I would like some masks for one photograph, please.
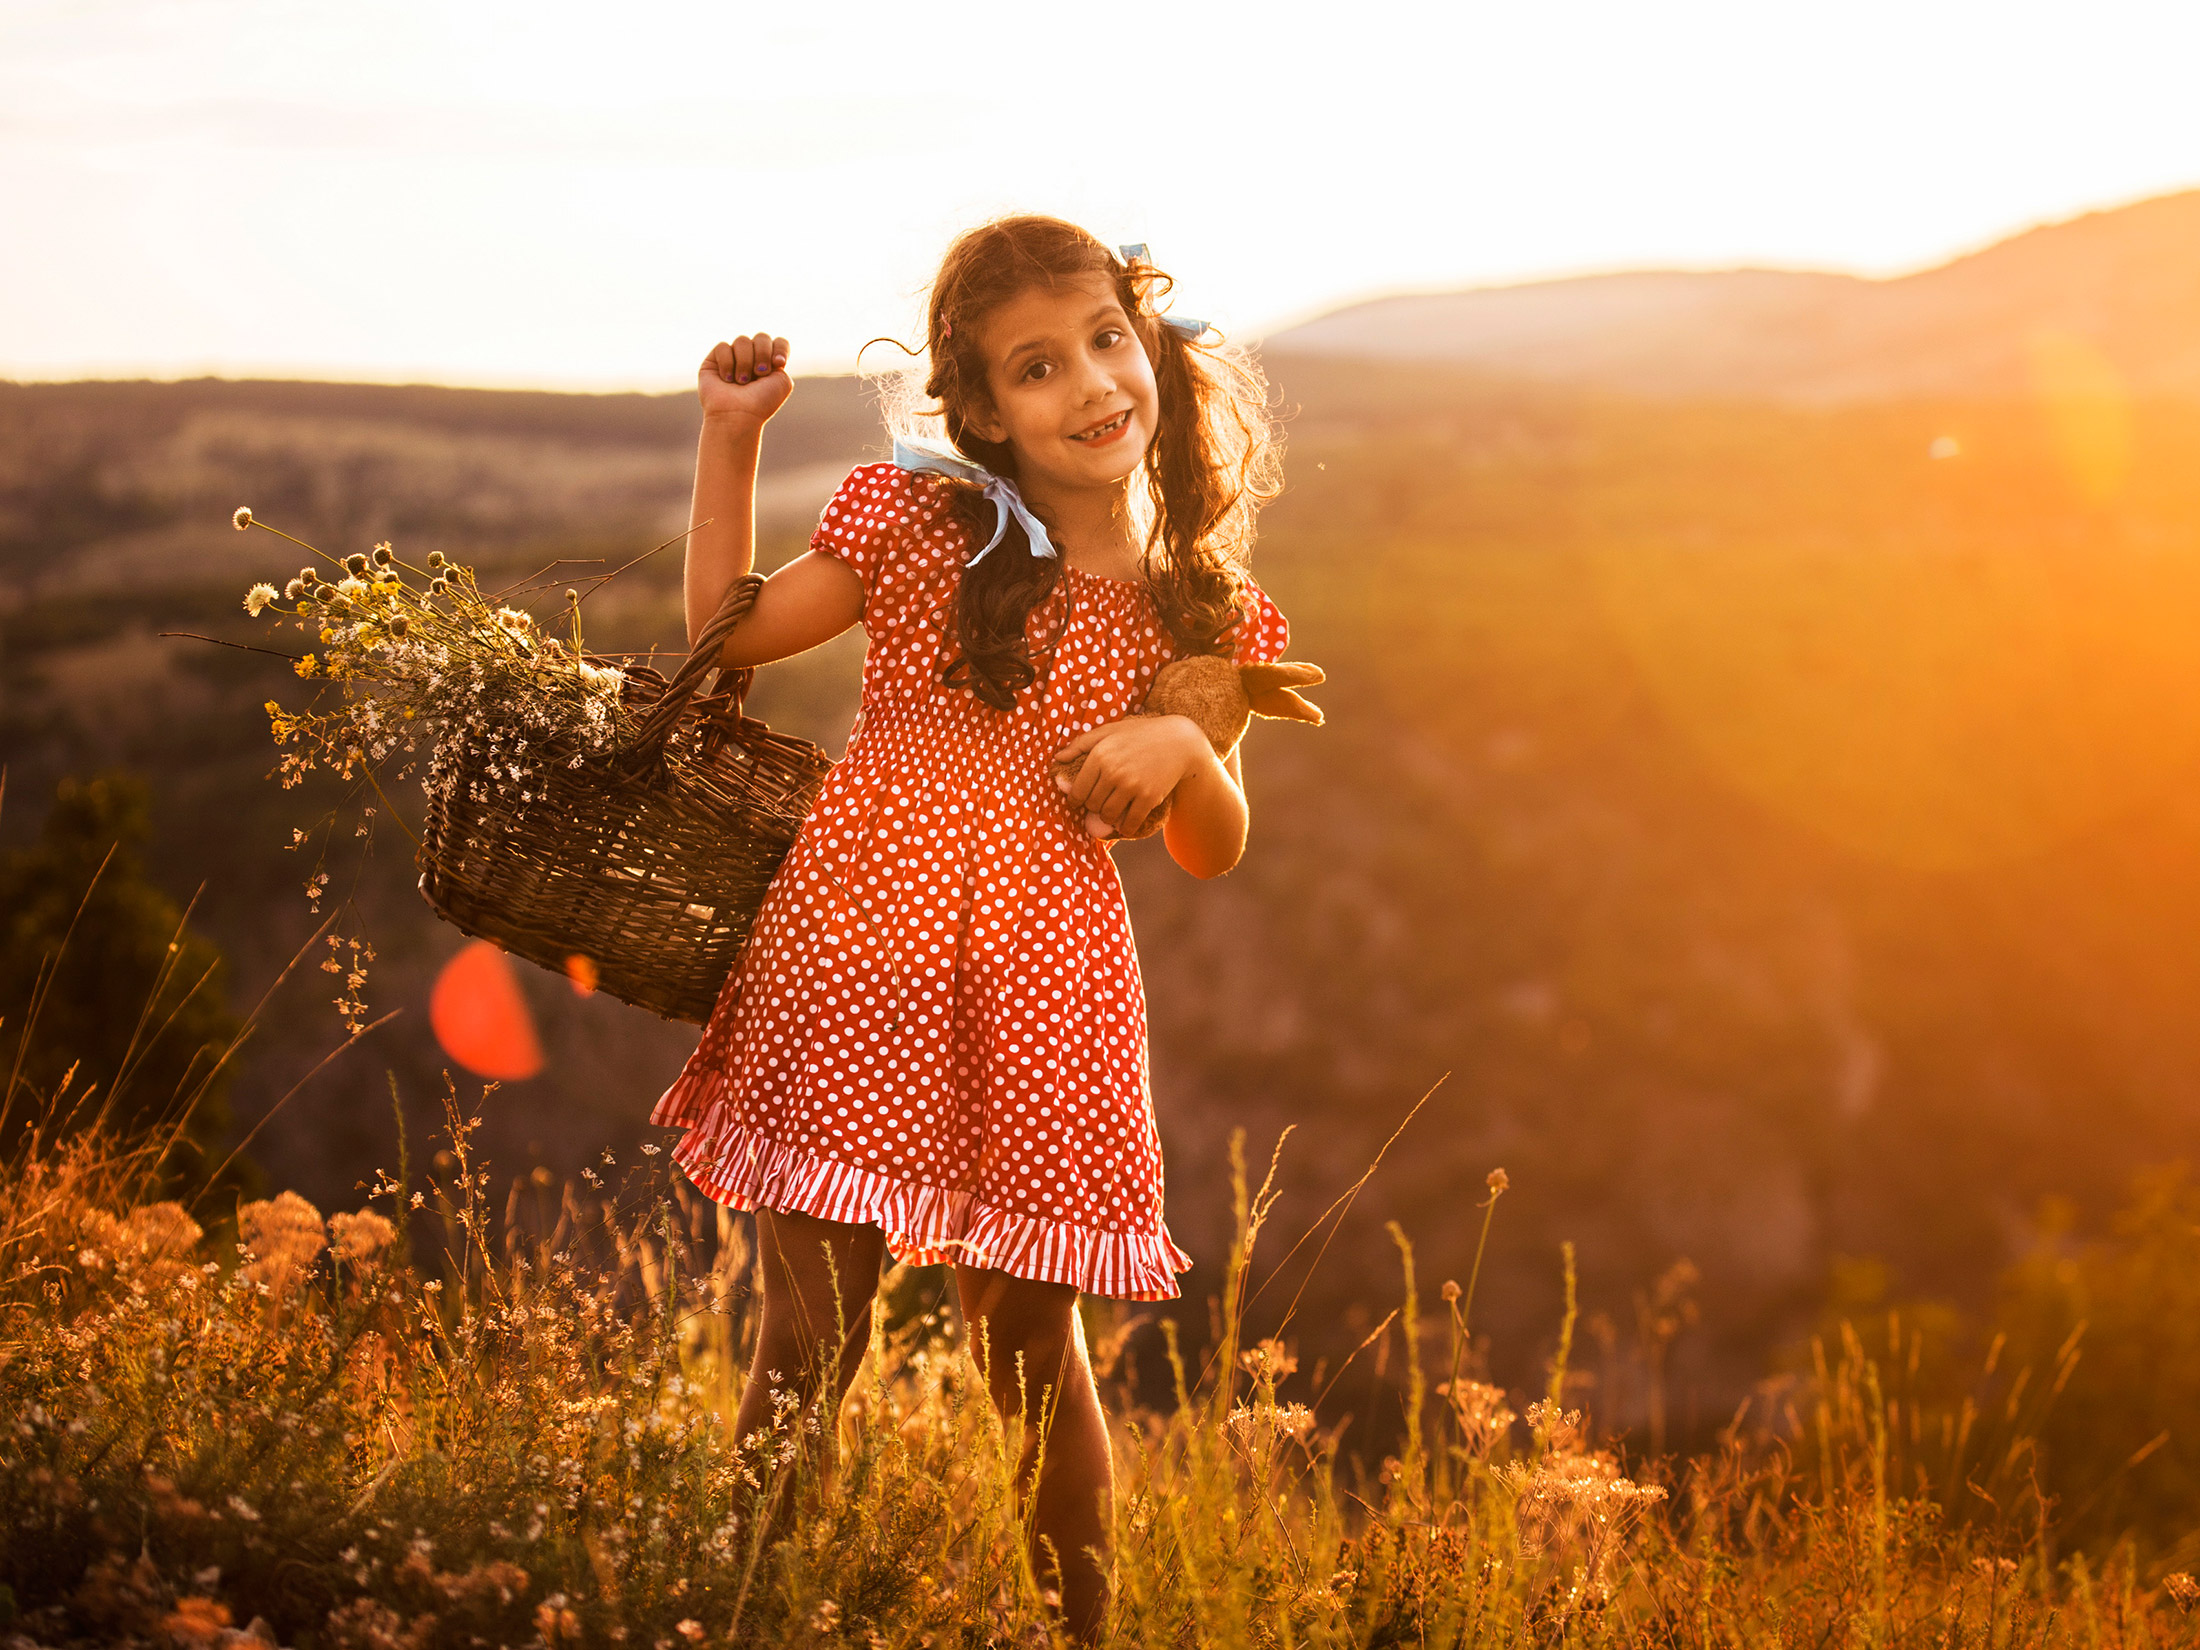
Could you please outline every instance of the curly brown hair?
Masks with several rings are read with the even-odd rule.
[[[922,388],[955,448],[991,473],[1017,479],[1013,449],[981,438],[972,425],[990,409],[987,368],[978,337],[986,317],[1031,288],[1097,275],[1108,279],[1153,364],[1158,394],[1157,429],[1143,460],[1144,578],[1180,654],[1225,654],[1241,612],[1242,567],[1251,547],[1255,512],[1279,491],[1279,451],[1265,382],[1253,361],[1237,350],[1209,347],[1162,323],[1154,305],[1174,283],[1143,259],[1128,264],[1085,230],[1055,217],[1019,214],[967,230],[950,245],[931,288],[927,320],[928,370]],[[1028,619],[1063,577],[1060,558],[1031,556],[1025,533],[1012,522],[1001,548],[961,575],[951,621],[955,655],[942,664],[941,679],[1004,711],[1038,675],[1025,640]],[[995,509],[977,484],[945,480],[955,517],[982,542],[993,532]]]

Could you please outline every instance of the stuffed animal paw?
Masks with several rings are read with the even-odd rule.
[[[1138,715],[1188,715],[1201,729],[1219,758],[1225,759],[1236,746],[1253,716],[1301,721],[1318,727],[1324,721],[1321,709],[1296,691],[1324,681],[1322,669],[1305,662],[1276,662],[1237,666],[1220,657],[1199,656],[1170,662],[1158,671]],[[1080,822],[1087,834],[1099,840],[1120,835],[1102,816],[1087,811]],[[1174,797],[1157,807],[1133,837],[1144,838],[1161,831]],[[1055,766],[1056,785],[1065,789],[1082,765],[1082,755]]]

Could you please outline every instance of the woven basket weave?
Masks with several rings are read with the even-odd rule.
[[[752,605],[762,579],[750,574],[738,580],[672,680],[644,666],[628,669],[622,699],[642,722],[631,745],[573,768],[553,749],[536,800],[522,805],[491,782],[472,800],[475,774],[464,767],[430,804],[419,855],[421,891],[436,911],[458,928],[553,970],[573,972],[577,956],[593,966],[596,988],[672,1020],[706,1021],[748,935],[765,892],[833,763],[820,748],[741,713],[754,670],[721,671],[708,693],[698,693],[726,637]]]

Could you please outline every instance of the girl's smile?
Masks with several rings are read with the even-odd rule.
[[[1126,407],[1119,413],[1105,419],[1070,437],[1070,439],[1092,446],[1105,446],[1120,438],[1128,429],[1133,410]]]

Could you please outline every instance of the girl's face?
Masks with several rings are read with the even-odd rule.
[[[1015,453],[1024,487],[1083,489],[1119,485],[1140,465],[1157,427],[1158,393],[1151,363],[1109,280],[1096,275],[1027,290],[989,315],[980,331],[992,404],[970,420],[975,432],[985,440],[1009,445]]]

